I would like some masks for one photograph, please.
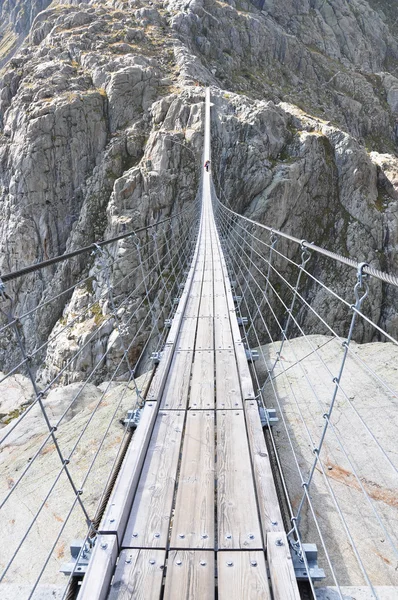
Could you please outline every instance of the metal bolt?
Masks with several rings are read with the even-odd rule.
[[[254,533],[253,535],[252,533],[248,535],[249,539],[253,540],[255,536],[254,537]]]
[[[132,557],[131,555],[126,559],[125,563],[126,561],[126,564],[130,564],[132,561]]]
[[[183,539],[185,538],[185,534],[181,533],[180,532],[179,536],[182,540]]]
[[[227,566],[232,567],[233,566],[233,562],[231,561],[227,561]]]
[[[202,534],[201,538],[202,536],[202,539],[207,539],[208,537],[208,535],[206,534]]]
[[[149,562],[152,566],[153,565],[155,564],[155,560],[154,559],[150,559]]]
[[[103,542],[102,544],[101,542],[101,548],[105,550],[107,547],[108,546],[107,543]]]
[[[257,561],[253,560],[251,560],[251,565],[255,567],[256,565],[257,567]]]
[[[176,562],[176,564],[180,566],[182,563],[182,562],[179,558]]]
[[[156,538],[160,538],[160,533],[155,533],[154,536]]]
[[[275,543],[278,546],[282,546],[284,545],[282,539],[278,538]]]
[[[276,526],[278,523],[277,521],[271,521],[272,525]]]
[[[136,532],[134,532],[133,535],[134,538],[138,537],[138,533]]]
[[[111,523],[115,522],[115,519],[113,518],[111,519],[110,520]]]
[[[202,560],[201,562],[200,560],[200,565],[203,566],[207,565],[206,564],[206,561]]]
[[[228,533],[225,537],[227,538],[225,539],[231,539],[232,537],[232,535]]]

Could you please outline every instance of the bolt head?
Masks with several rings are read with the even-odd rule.
[[[155,533],[154,536],[156,538],[160,538],[160,533]]]
[[[206,565],[206,561],[202,560],[201,559],[200,564],[201,566],[205,566]]]
[[[232,567],[234,563],[232,562],[234,561],[227,561],[227,566]]]
[[[150,559],[149,562],[152,566],[153,565],[155,564],[155,560],[154,559]]]
[[[253,540],[255,536],[253,536],[255,535],[251,533],[248,535],[249,539]]]
[[[182,563],[182,562],[179,558],[176,562],[176,565],[180,566]]]
[[[107,543],[103,542],[102,544],[101,542],[101,548],[105,550],[107,547],[108,546]]]
[[[179,534],[179,538],[184,539],[185,538],[185,534],[181,533]]]
[[[253,567],[257,566],[257,561],[253,560],[251,560],[251,566],[255,566]]]
[[[132,536],[135,538],[139,537],[138,536],[138,533],[137,532],[133,532]]]
[[[232,537],[232,535],[228,533],[225,537],[227,538],[225,539],[231,539]]]
[[[209,536],[205,533],[201,535],[202,539],[207,539],[208,537]]]

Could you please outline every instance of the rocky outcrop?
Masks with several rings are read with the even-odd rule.
[[[2,216],[0,234],[0,269],[7,272],[133,227],[149,223],[194,201],[201,155],[202,85],[213,85],[213,174],[219,194],[238,210],[275,227],[389,271],[396,268],[397,169],[395,128],[398,82],[392,71],[398,60],[398,46],[382,2],[360,0],[331,2],[253,2],[230,0],[226,3],[203,0],[132,1],[53,5],[38,12],[24,47],[9,63],[0,84],[0,199]],[[26,312],[56,291],[70,287],[79,277],[97,272],[99,260],[92,257],[34,275],[7,287],[18,313]],[[70,356],[71,341],[58,334],[62,324],[70,318],[69,294],[24,323],[25,342],[30,350],[45,342],[53,328],[58,342],[51,347],[51,358],[41,355],[34,367],[50,374]],[[395,295],[374,283],[371,316],[396,331],[395,315],[388,307]],[[315,269],[351,301],[352,282],[347,283],[346,271],[339,272],[323,261]],[[102,282],[94,289],[78,290],[70,305],[98,302],[103,317],[107,316]],[[307,289],[316,309],[329,311],[332,325],[341,322],[338,308],[329,306],[321,290]],[[71,334],[79,345],[95,325],[95,314],[89,312],[83,330]],[[108,326],[99,346],[90,348],[91,362],[106,349],[108,336],[115,335],[113,326]],[[80,363],[67,377],[79,377]],[[112,250],[114,256],[125,248],[122,242]],[[366,327],[358,339],[370,339]],[[310,331],[316,326],[307,315],[307,325]]]
[[[29,32],[32,25],[33,21],[38,14],[49,6],[52,0],[0,0],[0,69],[17,51],[24,41]]]

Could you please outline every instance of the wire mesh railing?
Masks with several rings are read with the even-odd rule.
[[[244,328],[243,340],[247,348],[257,350],[259,359],[251,365],[259,403],[264,409],[276,408],[279,424],[267,428],[267,441],[276,463],[276,478],[284,495],[291,546],[302,562],[302,542],[316,542],[320,551],[320,562],[327,574],[326,584],[336,586],[338,597],[342,598],[344,585],[368,586],[371,596],[378,598],[378,586],[397,586],[398,530],[396,523],[398,467],[396,438],[398,431],[396,412],[398,393],[398,343],[394,323],[386,327],[378,308],[385,302],[383,294],[394,299],[396,295],[397,278],[353,261],[252,221],[234,212],[219,201],[213,188],[213,204],[230,278],[234,285],[237,314]],[[316,584],[309,570],[310,583],[314,596]],[[396,313],[396,306],[391,306],[390,314]]]
[[[126,420],[127,412],[141,407],[155,368],[153,357],[162,350],[180,289],[184,283],[194,250],[199,220],[199,205],[195,203],[185,210],[155,224],[46,262],[3,277],[0,290],[1,371],[0,376],[0,461],[3,476],[0,485],[0,517],[2,541],[0,552],[0,597],[41,598],[48,594],[67,598],[71,581],[59,572],[61,564],[69,561],[69,543],[79,537],[91,543],[132,432]],[[84,271],[63,289],[56,285],[33,307],[17,300],[23,278],[54,268],[55,262],[74,273],[73,261],[83,253],[87,262]]]

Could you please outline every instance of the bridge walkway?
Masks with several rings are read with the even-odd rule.
[[[271,599],[266,559],[267,558],[274,599],[295,599],[299,596],[254,392],[236,315],[232,291],[214,219],[211,198],[210,173],[204,172],[201,221],[192,264],[161,359],[148,395],[142,418],[127,455],[101,526],[101,531],[79,598],[139,599],[214,598],[217,590],[219,600]],[[205,156],[210,157],[210,101],[208,92],[206,108]],[[106,585],[117,557],[117,564],[110,588]]]

